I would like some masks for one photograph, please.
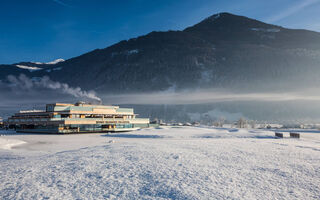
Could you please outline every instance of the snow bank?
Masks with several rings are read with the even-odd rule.
[[[20,145],[27,143],[26,142],[19,140],[14,139],[10,139],[2,138],[0,136],[0,149],[10,150],[12,147]]]

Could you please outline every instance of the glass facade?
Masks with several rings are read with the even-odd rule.
[[[57,103],[55,104],[48,104],[45,111],[21,111],[8,119],[10,126],[15,128],[19,132],[53,133],[77,133],[100,132],[111,132],[135,130],[141,128],[149,127],[149,119],[145,118],[137,118],[132,108],[120,108],[117,106],[94,105],[82,103],[72,104],[67,104]]]

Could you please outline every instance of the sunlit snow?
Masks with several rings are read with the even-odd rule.
[[[13,135],[2,132],[1,139],[25,141],[26,144],[18,145],[9,150],[0,150],[0,199],[318,199],[320,192],[320,133],[302,133],[301,139],[290,139],[287,132],[284,139],[276,139],[272,131],[199,127],[162,127],[157,129],[146,129],[129,133],[111,134],[53,135],[39,135],[27,134]]]
[[[45,63],[46,64],[56,64],[60,62],[64,62],[66,60],[59,58],[61,59],[57,59],[53,61]]]
[[[30,72],[40,70],[42,70],[42,68],[30,66],[20,65],[16,65],[16,67],[23,69],[29,70]]]

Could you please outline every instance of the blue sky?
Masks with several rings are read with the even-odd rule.
[[[146,34],[152,31],[181,30],[196,23],[209,16],[219,12],[228,12],[291,28],[299,28],[308,29],[320,32],[320,0],[227,0],[121,0],[9,0],[2,0],[0,4],[0,63],[7,64],[23,61],[36,61],[45,62],[60,58],[66,59],[77,56],[97,48],[104,48],[119,41]]]

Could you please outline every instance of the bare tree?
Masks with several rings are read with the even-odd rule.
[[[245,120],[245,119],[241,117],[238,121],[237,123],[237,127],[240,128],[246,128],[247,124],[247,120]]]
[[[255,120],[251,120],[250,123],[251,128],[255,129],[256,127],[256,121]]]
[[[224,124],[226,119],[224,117],[220,117],[219,120],[219,127],[223,127]]]

